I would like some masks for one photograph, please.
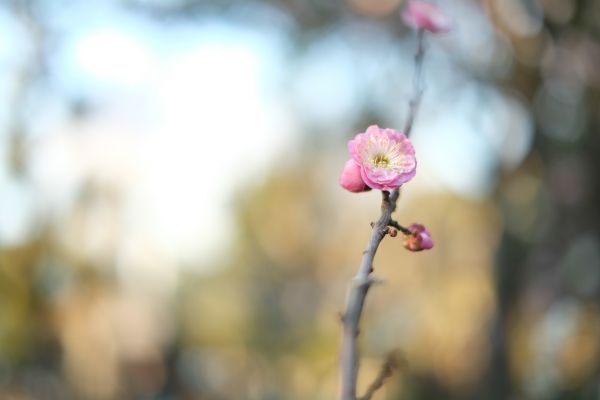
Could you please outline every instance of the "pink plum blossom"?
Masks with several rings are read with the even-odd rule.
[[[366,191],[370,189],[363,180],[361,176],[361,168],[353,159],[349,159],[345,164],[341,174],[339,182],[342,187],[347,190],[351,192],[361,192]]]
[[[451,28],[451,21],[449,17],[441,11],[439,7],[429,2],[420,0],[409,0],[406,8],[403,14],[403,18],[406,23],[413,28],[422,29],[435,33],[448,32]]]
[[[412,233],[405,235],[404,246],[407,249],[411,251],[420,251],[424,250],[431,249],[434,245],[433,241],[429,232],[425,226],[420,224],[414,223],[409,226],[408,230]]]
[[[410,141],[404,134],[393,129],[384,129],[372,124],[364,133],[358,134],[348,142],[348,148],[352,158],[359,167],[362,180],[372,189],[391,190],[398,188],[416,175],[416,161],[414,149]]]

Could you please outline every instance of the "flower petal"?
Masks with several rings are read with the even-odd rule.
[[[361,168],[353,159],[349,159],[345,164],[340,177],[339,182],[342,187],[347,190],[354,193],[366,191],[370,189],[363,180],[361,176]]]
[[[360,133],[348,142],[348,148],[353,160],[359,165],[362,179],[370,188],[382,190],[391,190],[397,188],[414,177],[416,173],[416,161],[414,149],[409,139],[402,133],[390,128],[383,129],[375,125],[370,125],[364,133]]]

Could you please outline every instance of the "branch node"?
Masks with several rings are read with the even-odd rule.
[[[373,276],[370,276],[369,279],[369,285],[380,285],[385,284],[385,279]]]
[[[364,277],[360,276],[356,276],[353,280],[354,286],[359,287],[365,286],[369,286],[372,282],[371,281],[371,277],[368,276]]]

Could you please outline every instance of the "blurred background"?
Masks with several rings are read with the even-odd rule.
[[[346,193],[336,183],[347,154],[346,141],[372,123],[402,129],[412,86],[415,34],[400,21],[401,0],[3,0],[0,4],[0,399],[334,399],[338,388],[339,313],[379,209],[379,193]],[[376,274],[387,282],[370,292],[363,321],[360,389],[367,387],[389,351],[398,349],[406,363],[377,395],[376,399],[600,399],[600,0],[439,0],[456,25],[450,34],[429,38],[425,69],[427,89],[413,135],[419,163],[417,178],[405,186],[396,217],[402,223],[420,222],[430,227],[437,247],[419,254],[405,252],[400,238],[385,240],[376,259]]]

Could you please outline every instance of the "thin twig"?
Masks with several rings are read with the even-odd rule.
[[[426,47],[425,38],[425,31],[421,28],[418,32],[418,41],[417,50],[414,57],[415,63],[415,73],[413,79],[413,88],[414,92],[409,104],[409,110],[407,119],[404,128],[404,134],[409,137],[417,114],[425,87],[424,85],[423,72],[423,66]]]
[[[383,364],[377,376],[373,382],[369,387],[364,395],[359,400],[370,400],[375,392],[382,387],[387,379],[392,376],[395,370],[401,367],[401,359],[400,355],[398,351],[394,351],[389,354],[386,358],[386,360]]]
[[[413,233],[411,230],[401,225],[396,221],[395,220],[391,220],[389,224],[389,226],[394,228],[400,231],[406,235],[409,235]]]

